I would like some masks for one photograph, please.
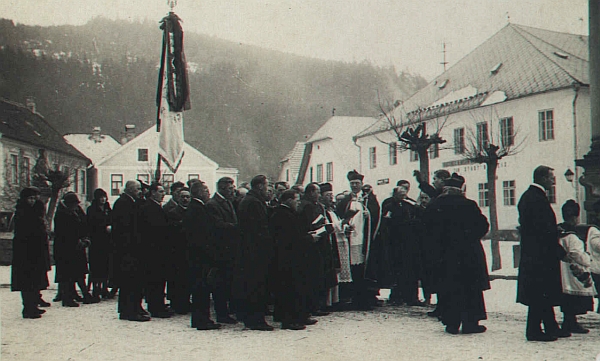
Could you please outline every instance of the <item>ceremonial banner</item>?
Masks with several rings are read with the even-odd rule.
[[[178,16],[172,12],[160,21],[163,32],[163,43],[157,93],[157,104],[158,108],[157,121],[157,132],[159,132],[159,155],[172,172],[175,173],[184,155],[183,111],[190,109],[189,94],[189,88],[187,76],[187,69],[183,47],[183,33]]]

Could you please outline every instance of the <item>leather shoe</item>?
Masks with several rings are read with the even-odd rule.
[[[42,317],[41,314],[40,314],[36,312],[32,313],[30,312],[26,312],[28,313],[23,313],[22,316],[25,319],[38,319]]]
[[[124,314],[120,314],[118,319],[125,320],[139,322],[144,322],[149,321],[152,319],[148,316],[147,316],[139,314],[128,315]]]
[[[159,312],[155,312],[151,313],[151,317],[158,318],[169,318],[173,316],[173,314],[169,312],[165,311],[161,311]]]
[[[481,325],[474,325],[465,327],[463,324],[462,333],[465,334],[469,334],[482,333],[486,331],[487,329],[485,326]]]
[[[37,309],[34,311],[41,315],[47,312],[46,311],[46,310],[41,309]]]
[[[579,334],[586,334],[590,332],[589,329],[586,329],[582,327],[579,323],[575,323],[574,325],[568,325],[568,326],[563,323],[562,329],[572,333]]]
[[[293,323],[289,323],[291,324],[282,324],[281,329],[294,330],[302,330],[306,329],[306,326],[304,325]]]
[[[459,327],[455,326],[446,326],[445,331],[446,332],[455,335],[459,334]]]
[[[236,324],[239,322],[233,318],[229,316],[227,316],[225,317],[217,318],[217,323],[224,324]]]
[[[558,328],[554,330],[548,330],[547,329],[546,334],[554,336],[560,338],[564,338],[571,337],[571,332],[570,332],[567,330]]]
[[[316,317],[323,316],[327,316],[331,314],[328,312],[320,311],[316,310],[318,311],[311,312],[311,315]]]
[[[265,331],[272,331],[274,330],[273,326],[270,325],[265,323],[260,323],[262,324],[257,324],[248,326],[246,327],[252,330]]]
[[[79,304],[73,300],[72,299],[70,300],[63,300],[62,302],[62,306],[65,307],[79,307]]]
[[[538,333],[526,334],[526,338],[529,342],[530,341],[549,342],[556,341],[557,337],[552,335],[541,332]]]
[[[317,323],[319,321],[315,319],[309,317],[301,321],[302,324],[307,325],[313,325]]]
[[[210,323],[204,323],[195,325],[196,330],[211,330],[220,329],[221,327],[221,325],[220,324]]]
[[[51,305],[51,303],[47,302],[40,297],[38,302],[38,306],[41,307],[50,307]]]

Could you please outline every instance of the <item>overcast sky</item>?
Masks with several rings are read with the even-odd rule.
[[[184,31],[202,33],[240,42],[318,58],[351,61],[368,60],[379,65],[394,64],[397,69],[420,74],[429,80],[443,72],[442,44],[446,42],[446,60],[451,65],[506,25],[509,17],[512,23],[571,33],[588,34],[588,0],[322,0],[178,0],[175,12],[184,20]],[[11,19],[18,23],[44,25],[83,24],[96,15],[113,19],[148,20],[159,21],[169,10],[166,0],[0,0],[0,17]]]

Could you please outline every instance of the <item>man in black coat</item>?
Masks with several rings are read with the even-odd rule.
[[[204,182],[199,181],[192,184],[190,189],[192,198],[183,219],[183,229],[186,235],[188,250],[188,262],[190,269],[190,279],[192,303],[191,327],[201,330],[208,330],[219,329],[221,326],[210,319],[210,288],[215,277],[213,236],[212,235],[212,220],[209,215],[205,204],[210,198],[210,191]]]
[[[172,314],[165,304],[165,293],[167,266],[169,263],[169,222],[167,214],[161,206],[165,193],[163,186],[159,183],[151,183],[148,195],[146,202],[140,207],[140,228],[141,242],[143,245],[142,253],[146,274],[146,300],[148,305],[148,309],[152,317],[161,318],[170,318]]]
[[[567,337],[571,334],[560,329],[556,321],[553,307],[560,304],[562,289],[560,269],[560,262],[566,254],[565,250],[560,246],[555,214],[545,193],[554,185],[554,176],[552,168],[545,166],[538,166],[533,173],[533,183],[522,195],[518,205],[521,241],[521,255],[519,269],[517,291],[517,302],[529,306],[526,330],[526,338],[530,341],[553,341],[560,337]],[[545,333],[540,329],[543,321]]]
[[[299,330],[305,329],[305,325],[317,323],[315,319],[309,319],[309,303],[313,290],[311,279],[315,270],[310,259],[314,256],[314,242],[319,239],[319,235],[315,233],[309,233],[296,212],[300,202],[300,194],[294,190],[286,190],[281,194],[280,199],[281,204],[275,209],[270,221],[271,233],[276,243],[277,255],[276,312],[282,323],[282,329]]]
[[[212,220],[213,240],[214,248],[214,262],[219,274],[218,282],[212,291],[215,311],[217,315],[217,322],[221,323],[234,324],[238,322],[229,316],[230,312],[228,304],[231,300],[231,289],[234,263],[236,251],[240,241],[240,236],[237,215],[232,202],[234,195],[234,179],[227,177],[222,177],[217,183],[217,191],[214,195],[206,204],[206,209]]]
[[[138,231],[138,201],[141,196],[141,184],[137,181],[131,180],[126,183],[124,192],[114,204],[112,216],[113,226],[112,230],[115,254],[113,275],[116,285],[120,288],[118,302],[118,311],[122,320],[139,321],[149,321],[150,317],[141,305],[144,274],[140,258],[140,253],[142,248]]]
[[[439,306],[441,319],[446,326],[446,333],[457,334],[462,323],[462,334],[478,333],[485,332],[487,328],[477,323],[487,318],[483,295],[483,291],[490,288],[485,255],[480,239],[486,234],[489,228],[489,223],[475,202],[466,198],[462,192],[464,178],[455,173],[449,178],[444,181],[443,193],[436,198],[427,208],[423,217],[424,228],[427,232],[427,236],[437,249],[431,253],[439,257],[436,261],[439,274],[439,283],[438,294],[444,298],[444,304]]]
[[[251,180],[251,189],[240,203],[238,211],[238,218],[241,235],[241,240],[237,256],[234,275],[233,296],[239,306],[238,317],[242,318],[246,327],[253,330],[272,331],[273,327],[267,324],[265,320],[265,313],[269,299],[269,271],[274,261],[275,247],[269,231],[269,222],[266,201],[269,180],[263,175],[258,175]]]

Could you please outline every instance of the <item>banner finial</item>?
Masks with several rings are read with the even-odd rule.
[[[177,4],[177,0],[167,0],[167,4],[169,5],[171,13],[172,11],[173,13],[174,8]]]

